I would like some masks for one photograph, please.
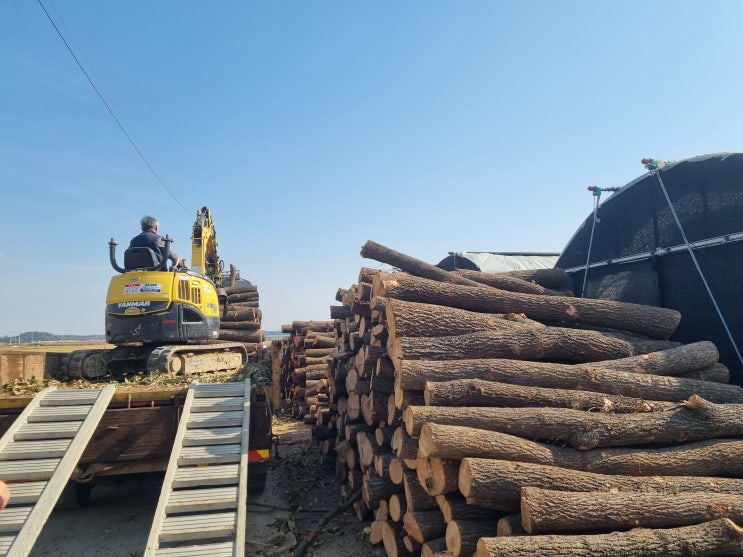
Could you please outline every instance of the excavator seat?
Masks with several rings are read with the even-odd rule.
[[[161,260],[160,255],[150,248],[146,247],[130,247],[125,250],[124,257],[124,267],[127,271],[141,269],[150,269],[161,264]]]

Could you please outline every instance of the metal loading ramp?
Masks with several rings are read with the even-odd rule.
[[[23,557],[28,555],[60,496],[67,485],[73,471],[92,436],[115,391],[114,384],[101,389],[57,389],[51,386],[37,394],[18,417],[0,441],[0,478],[10,484],[11,494],[10,504],[0,514],[0,556]]]
[[[145,556],[213,557],[244,556],[247,505],[248,451],[250,424],[250,380],[244,382],[212,384],[192,383],[188,392],[147,544]]]

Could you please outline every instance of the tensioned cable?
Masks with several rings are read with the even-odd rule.
[[[614,186],[610,187],[602,188],[595,186],[589,186],[587,189],[593,193],[594,199],[593,219],[589,242],[582,286],[580,296],[582,299],[584,296],[588,273],[594,235],[596,224],[599,220],[597,215],[601,193],[604,191],[614,192],[619,190],[619,187]]]
[[[129,142],[146,165],[159,183],[168,193],[185,211],[190,212],[171,191],[149,161],[120,120],[89,75],[85,69],[45,7],[41,0],[37,1],[67,49],[84,75],[119,127]]]
[[[741,364],[743,364],[743,359],[736,343],[716,300],[714,295],[698,262],[691,245],[687,238],[684,230],[668,194],[661,176],[661,169],[665,162],[652,159],[643,159],[643,163],[650,172],[656,176],[661,190],[664,196],[681,235],[682,239],[711,300],[726,333]]]

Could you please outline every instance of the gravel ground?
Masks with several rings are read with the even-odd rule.
[[[332,469],[322,465],[319,450],[311,441],[309,428],[301,423],[285,422],[273,426],[277,442],[265,492],[249,496],[246,556],[291,557],[297,545],[326,515],[341,503],[340,488]],[[128,477],[125,481],[97,486],[92,490],[89,503],[83,508],[68,511],[54,510],[29,556],[80,557],[142,557],[161,489],[163,473]],[[360,522],[352,512],[346,512],[333,518],[306,551],[306,555],[316,557],[369,557],[386,555],[382,546],[371,547],[363,534],[370,522]]]

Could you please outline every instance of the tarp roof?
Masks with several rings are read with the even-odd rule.
[[[560,254],[554,253],[508,253],[486,252],[450,252],[449,256],[443,259],[437,266],[446,270],[463,269],[476,270],[484,272],[493,273],[520,270],[525,270],[553,268]]]

